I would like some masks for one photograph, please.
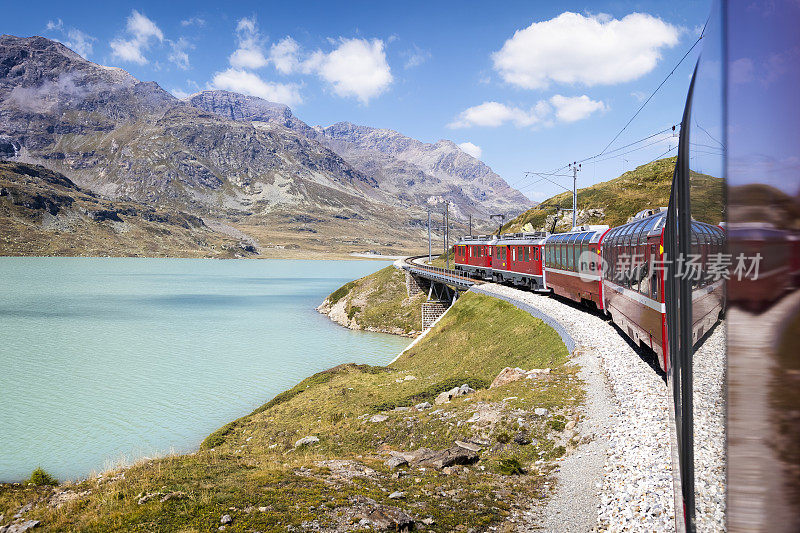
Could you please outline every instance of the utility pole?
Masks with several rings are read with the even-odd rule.
[[[449,201],[445,201],[443,217],[444,223],[444,250],[446,261],[446,267],[449,271],[449,217],[448,211]]]
[[[428,263],[430,264],[432,260],[431,236],[431,208],[429,204],[428,206],[427,213],[428,217],[427,226],[428,231],[429,251],[429,259]]]
[[[578,163],[574,162],[569,165],[573,172],[573,189],[572,194],[573,202],[573,206],[572,213],[573,211],[572,222],[572,228],[576,227],[577,205],[577,173],[581,168],[581,164],[576,164]]]

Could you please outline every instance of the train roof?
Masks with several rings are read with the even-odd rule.
[[[462,236],[460,240],[456,244],[462,245],[467,244],[478,245],[476,244],[484,245],[493,244],[497,239],[496,235],[470,235],[466,236]]]
[[[629,223],[611,229],[604,238],[604,242],[616,238],[631,235],[637,235],[641,237],[660,235],[663,231],[667,216],[667,211],[662,211],[652,215],[636,219]],[[692,234],[708,234],[718,236],[724,236],[724,230],[718,226],[698,221],[693,219],[691,223],[691,230]]]
[[[525,232],[506,234],[500,235],[496,244],[503,245],[537,244],[542,244],[544,240],[548,235],[548,233],[543,231],[536,232]]]
[[[610,226],[604,225],[593,225],[589,226],[575,227],[572,231],[558,234],[553,234],[547,237],[546,241],[548,244],[555,243],[595,243],[599,242],[601,238],[608,230]]]

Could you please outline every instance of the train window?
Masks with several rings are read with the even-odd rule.
[[[660,218],[664,218],[657,216],[652,216],[647,219],[642,229],[643,232],[646,238],[653,229],[658,222]]]

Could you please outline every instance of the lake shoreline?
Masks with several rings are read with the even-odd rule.
[[[391,528],[411,525],[449,532],[462,523],[480,528],[514,523],[528,510],[550,494],[550,480],[557,461],[571,441],[563,426],[577,415],[574,409],[582,397],[574,369],[564,363],[568,354],[557,334],[538,320],[504,302],[483,296],[466,294],[420,343],[387,366],[341,364],[306,378],[247,415],[233,421],[208,436],[197,452],[149,460],[81,482],[50,488],[0,484],[0,513],[10,517],[22,509],[20,520],[38,520],[45,529],[94,527],[104,529],[115,523],[146,524],[152,529],[214,529],[223,521],[238,530],[268,530],[318,521],[323,531],[345,530],[365,520]],[[530,378],[488,387],[505,365],[547,369]],[[473,346],[464,333],[476,327],[488,343]],[[460,355],[468,345],[475,349],[469,362]],[[460,392],[445,399],[440,396],[455,386]],[[438,456],[460,458],[438,464]],[[514,430],[506,419],[522,426]],[[491,341],[486,332],[497,333]]]
[[[6,481],[24,480],[37,465],[64,479],[85,477],[120,461],[166,454],[172,449],[190,451],[216,427],[262,404],[266,399],[313,373],[346,360],[385,365],[408,343],[402,338],[350,332],[330,323],[312,309],[342,281],[380,268],[380,264],[362,261],[234,261],[221,263],[179,258],[162,261],[139,258],[51,258],[0,258],[1,287],[6,295],[0,309],[9,333],[0,353],[14,368],[0,379],[0,418],[9,422],[0,440],[0,471]],[[24,384],[44,379],[51,383],[47,390],[29,391]],[[68,403],[61,400],[68,390],[81,389]],[[242,371],[229,373],[230,364]]]

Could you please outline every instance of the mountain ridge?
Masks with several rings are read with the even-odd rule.
[[[372,147],[355,148],[352,138],[346,142],[356,156],[350,159],[336,152],[332,138],[335,129],[313,128],[296,118],[288,107],[229,92],[199,93],[182,102],[152,81],[140,81],[122,69],[93,64],[60,43],[41,37],[1,36],[0,43],[0,157],[23,163],[39,164],[60,173],[83,188],[114,201],[130,201],[189,213],[236,227],[269,247],[304,246],[316,252],[373,249],[399,250],[423,244],[426,202],[431,195],[455,200],[454,214],[477,214],[479,219],[499,206],[491,201],[491,180],[479,179],[473,184],[446,175],[456,167],[485,169],[482,174],[496,177],[500,186],[509,187],[484,164],[465,155],[451,143],[426,144],[391,131],[397,151],[405,144],[428,154],[428,160],[419,163],[381,154]],[[361,133],[388,131],[365,127]],[[515,207],[514,201],[504,200],[500,206]]]
[[[500,210],[517,213],[535,204],[510,186],[480,160],[465,153],[451,140],[441,139],[433,143],[426,143],[389,129],[355,124],[348,121],[341,121],[326,127],[310,126],[295,116],[289,107],[259,98],[226,91],[206,90],[187,97],[183,101],[207,111],[242,121],[262,121],[279,124],[322,143],[349,162],[362,173],[372,175],[386,191],[409,203],[425,206],[429,197],[441,196],[452,201],[458,214],[465,218],[469,215],[486,216]],[[423,183],[428,189],[421,191],[408,191]],[[486,190],[492,190],[498,201],[492,203]],[[435,151],[438,157],[430,157]],[[505,201],[499,199],[509,195]],[[482,203],[490,204],[483,208]]]

